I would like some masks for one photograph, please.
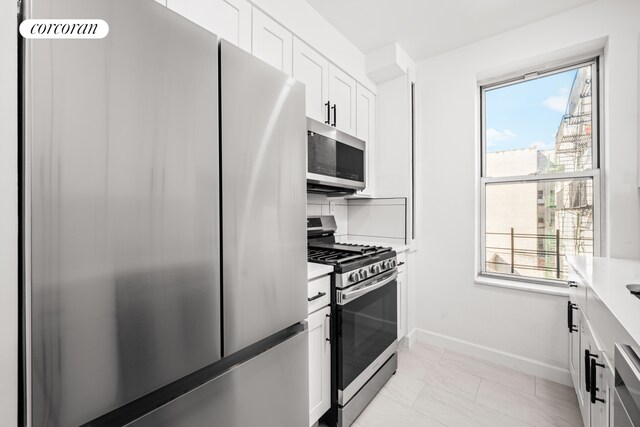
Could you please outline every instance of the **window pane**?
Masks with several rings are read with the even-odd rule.
[[[588,65],[583,67],[516,84],[485,91],[485,133],[486,167],[485,176],[494,177],[582,171],[592,169],[592,106],[591,73],[592,67]]]
[[[592,178],[566,180],[501,184],[503,183],[486,184],[486,209],[485,213],[486,247],[485,272],[509,274],[546,279],[566,279],[568,269],[564,255],[592,255],[594,231],[593,224],[593,182]],[[559,256],[560,261],[559,270],[557,260]]]

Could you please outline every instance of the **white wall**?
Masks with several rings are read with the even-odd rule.
[[[303,40],[356,79],[374,93],[376,93],[376,85],[366,74],[365,54],[359,50],[318,12],[305,1],[301,0],[250,0],[253,4],[264,11]]]
[[[0,418],[4,426],[17,425],[17,334],[18,330],[17,269],[17,132],[17,51],[16,28],[16,2],[5,1],[0,3],[0,50],[2,57],[0,64],[0,201],[0,275],[0,379]]]
[[[391,244],[402,245],[406,244],[406,198],[383,198],[379,199],[350,199],[348,203],[349,238],[354,240],[373,241],[381,243],[386,242]]]
[[[640,30],[640,3],[636,0],[600,0],[567,12],[423,61],[418,64],[419,143],[418,152],[420,186],[418,199],[420,251],[416,253],[417,300],[416,323],[423,337],[464,347],[484,346],[484,352],[523,368],[542,371],[559,380],[568,380],[567,370],[566,297],[562,297],[475,284],[477,181],[478,168],[477,149],[479,143],[478,78],[494,77],[562,55],[575,51],[575,47],[600,38],[606,42],[604,75],[605,93],[605,118],[604,163],[606,174],[606,197],[604,205],[608,218],[604,243],[612,257],[640,258],[640,199],[636,186],[638,134],[638,34]]]
[[[348,200],[342,197],[332,198],[328,198],[327,195],[307,193],[307,216],[326,215],[333,215],[336,221],[337,230],[336,231],[336,237],[342,237],[346,238],[348,234]],[[333,204],[333,214],[331,211],[331,204]]]

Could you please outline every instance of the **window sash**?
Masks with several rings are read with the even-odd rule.
[[[545,77],[571,70],[582,68],[586,66],[591,66],[592,83],[592,105],[597,106],[591,110],[592,134],[592,170],[598,169],[600,164],[599,129],[600,95],[599,85],[600,81],[600,76],[598,70],[599,57],[556,68],[543,72],[536,72],[525,74],[519,78],[509,80],[487,85],[480,86],[481,108],[481,133],[480,137],[481,145],[481,178],[486,179],[490,179],[486,175],[487,168],[486,161],[487,157],[486,144],[486,92],[492,90],[507,86]],[[566,172],[565,174],[571,175],[576,172]],[[535,177],[547,174],[531,175]]]
[[[593,225],[594,229],[593,256],[599,256],[601,249],[601,193],[600,148],[600,114],[601,110],[600,97],[600,88],[601,76],[599,72],[600,55],[593,58],[557,67],[548,71],[525,74],[518,77],[480,86],[481,128],[480,143],[480,178],[479,182],[480,204],[479,218],[480,232],[480,251],[478,271],[478,276],[532,283],[560,286],[565,286],[566,282],[561,279],[550,279],[486,272],[486,188],[488,184],[501,183],[512,183],[539,182],[591,178],[593,183]],[[529,175],[490,177],[486,177],[486,92],[495,89],[575,69],[581,68],[587,66],[592,66],[592,105],[596,106],[591,110],[592,134],[592,169],[584,171]]]

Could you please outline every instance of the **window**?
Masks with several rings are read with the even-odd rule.
[[[565,255],[592,255],[598,252],[599,226],[599,181],[598,100],[598,57],[588,61],[542,73],[533,73],[508,81],[480,87],[482,105],[481,220],[481,274],[538,281],[558,281],[567,279],[568,268]]]

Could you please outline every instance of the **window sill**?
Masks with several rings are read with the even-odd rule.
[[[478,275],[475,279],[475,283],[481,285],[506,288],[511,289],[529,292],[568,297],[569,295],[569,289],[564,287],[534,283],[530,283],[518,281]]]

